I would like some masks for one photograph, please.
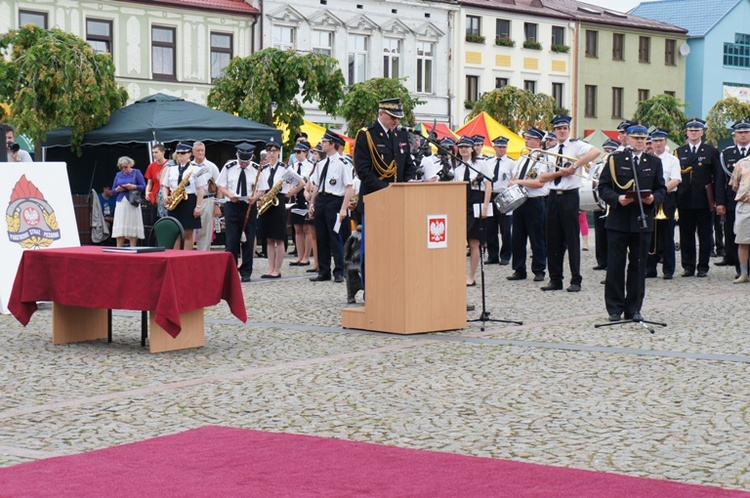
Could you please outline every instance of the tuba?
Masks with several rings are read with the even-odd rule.
[[[175,190],[171,192],[170,197],[170,201],[166,208],[168,211],[172,211],[176,208],[179,203],[188,198],[188,194],[186,193],[185,188],[189,182],[192,175],[192,171],[189,171],[183,178]]]

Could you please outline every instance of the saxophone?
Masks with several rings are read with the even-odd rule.
[[[283,177],[282,179],[278,180],[270,190],[264,194],[259,203],[258,210],[258,216],[263,214],[272,206],[277,206],[279,202],[277,195],[281,190],[284,181]]]
[[[183,178],[175,190],[171,192],[169,204],[165,207],[169,211],[174,210],[180,202],[188,198],[185,188],[189,181],[192,175],[192,171],[189,171]]]

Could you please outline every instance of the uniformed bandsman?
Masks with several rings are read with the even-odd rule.
[[[512,256],[512,213],[502,213],[495,209],[494,216],[487,218],[487,257],[486,264],[495,264],[508,265]],[[507,154],[508,139],[501,136],[493,139],[493,147],[495,151],[495,156],[487,161],[489,167],[492,172],[491,180],[492,184],[491,202],[494,202],[495,198],[507,189],[512,178],[515,162]]]
[[[318,250],[318,276],[309,279],[314,282],[331,280],[331,256],[334,260],[333,278],[335,282],[344,282],[344,271],[343,242],[339,233],[334,230],[337,224],[344,224],[347,217],[347,210],[353,193],[353,186],[352,167],[342,159],[340,152],[344,146],[344,141],[339,135],[327,130],[321,142],[322,149],[325,156],[316,166],[315,170],[311,177],[312,189],[311,205],[314,213]]]
[[[666,190],[662,170],[661,160],[645,151],[645,140],[648,133],[645,126],[635,125],[628,129],[629,145],[633,148],[615,152],[609,156],[601,174],[598,188],[600,197],[611,207],[606,220],[606,227],[608,231],[608,262],[605,289],[605,302],[610,321],[620,320],[623,313],[626,319],[642,320],[641,310],[645,289],[646,256],[648,249],[649,232],[654,230],[654,207],[663,202]],[[634,169],[637,174],[638,185],[642,193],[643,207],[646,217],[646,228],[642,226],[641,212],[635,188]],[[625,281],[626,270],[626,260],[628,258],[627,285]]]
[[[241,253],[242,262],[239,267],[239,271],[242,282],[250,282],[252,273],[257,215],[256,201],[264,194],[268,187],[265,178],[259,178],[257,165],[251,161],[255,147],[248,143],[242,143],[236,146],[236,159],[228,161],[224,166],[216,183],[219,190],[227,201],[224,207],[224,211],[226,231],[226,251],[231,253],[237,263]],[[244,232],[247,240],[241,244],[241,237]],[[255,184],[258,180],[257,189]]]
[[[262,275],[261,278],[274,279],[281,277],[280,269],[284,259],[287,236],[287,226],[286,195],[289,191],[290,185],[282,179],[288,167],[281,161],[279,156],[281,147],[280,143],[275,137],[271,137],[266,143],[265,147],[267,164],[264,165],[261,175],[265,179],[269,189],[273,189],[276,184],[281,183],[281,190],[276,194],[277,204],[270,206],[259,218],[259,228],[266,242],[269,269],[268,273]]]
[[[556,146],[558,143],[557,137],[555,133],[551,131],[550,131],[546,133],[544,140],[544,150],[548,150]]]
[[[646,274],[646,278],[653,278],[657,276],[657,270],[658,260],[662,261],[663,278],[667,280],[672,279],[676,266],[674,233],[677,189],[682,179],[679,162],[674,155],[670,154],[666,149],[668,134],[667,130],[657,128],[650,135],[653,147],[653,154],[661,160],[666,190],[665,200],[661,206],[661,211],[667,219],[655,220],[655,229],[653,233],[653,238],[649,246],[649,251]],[[656,205],[657,211],[659,211],[659,205]]]
[[[679,224],[681,259],[683,270],[682,277],[690,277],[696,274],[696,268],[698,277],[706,277],[709,270],[710,255],[713,242],[712,231],[712,223],[715,204],[714,191],[714,183],[721,169],[717,150],[702,140],[706,122],[696,117],[686,123],[688,142],[674,151],[680,163],[682,178],[677,195],[677,207],[679,211]],[[699,250],[696,267],[696,230],[699,238]]]
[[[548,201],[547,230],[547,252],[550,283],[541,289],[545,291],[559,290],[563,289],[563,267],[565,251],[568,251],[571,276],[568,292],[577,292],[581,290],[582,277],[580,273],[580,261],[579,190],[582,181],[583,165],[593,162],[600,154],[600,150],[585,142],[575,139],[569,139],[571,117],[566,115],[556,115],[552,121],[554,132],[558,140],[558,146],[549,152],[578,159],[571,165],[569,160],[559,157],[549,156],[557,164],[556,171],[540,175],[540,181],[551,182]]]
[[[617,126],[618,136],[618,140],[620,144],[617,150],[623,150],[628,147],[628,140],[627,129],[634,124],[628,120],[624,120]]]
[[[740,119],[732,125],[734,145],[727,147],[721,152],[720,163],[723,166],[717,177],[716,186],[716,194],[717,214],[724,216],[725,251],[725,257],[714,265],[719,266],[735,266],[738,274],[740,270],[737,245],[735,241],[735,233],[734,229],[736,205],[735,194],[729,184],[735,164],[750,154],[750,119]]]
[[[473,141],[473,148],[477,155],[477,158],[486,161],[492,159],[492,157],[487,155],[483,153],[483,150],[485,142],[485,137],[479,134],[475,134],[471,138]]]
[[[597,263],[593,268],[595,270],[606,270],[607,264],[607,232],[605,228],[606,214],[603,203],[598,196],[597,185],[608,154],[619,148],[620,144],[612,139],[608,139],[603,144],[604,156],[590,168],[589,177],[593,182],[594,190],[600,208],[593,211],[595,231],[595,256]]]
[[[162,182],[162,191],[166,206],[172,202],[171,194],[190,173],[188,181],[184,186],[184,190],[188,197],[177,204],[173,210],[168,211],[169,215],[174,217],[182,224],[184,231],[184,250],[192,250],[194,243],[194,230],[202,228],[200,218],[207,180],[206,176],[199,176],[200,168],[193,163],[190,159],[192,144],[180,142],[175,149],[176,160],[168,162],[169,166]]]
[[[291,222],[294,228],[297,253],[297,260],[288,263],[292,266],[310,266],[309,258],[311,253],[314,228],[312,220],[307,217],[308,205],[305,193],[313,168],[313,162],[309,159],[310,147],[308,143],[303,141],[295,144],[292,155],[288,166],[303,179],[295,186],[291,187],[287,193],[287,201],[295,203],[290,215]]]
[[[535,281],[539,282],[544,280],[547,263],[546,258],[545,219],[545,199],[549,192],[549,183],[540,181],[539,177],[544,174],[552,172],[552,168],[549,164],[536,161],[548,161],[547,155],[535,152],[533,156],[527,153],[521,156],[514,166],[512,174],[514,179],[509,182],[509,186],[520,185],[526,190],[527,200],[513,212],[512,225],[512,262],[513,274],[507,277],[508,280],[523,280],[527,278],[526,256],[527,243],[530,244],[532,253],[531,268]],[[527,149],[541,149],[544,136],[544,132],[538,128],[532,127],[524,133],[525,145]]]

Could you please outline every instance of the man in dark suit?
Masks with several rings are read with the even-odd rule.
[[[735,234],[734,229],[736,204],[735,200],[735,193],[729,185],[729,181],[734,170],[734,165],[739,161],[750,154],[750,119],[743,119],[733,123],[733,137],[735,144],[724,149],[720,154],[720,163],[722,167],[716,177],[716,208],[717,214],[724,217],[725,251],[725,257],[714,265],[719,266],[735,266],[737,273],[735,279],[739,277],[740,270],[737,245],[735,241]]]
[[[406,182],[416,179],[416,167],[410,152],[410,143],[407,132],[395,130],[403,117],[403,107],[399,98],[380,100],[378,118],[370,127],[361,129],[356,135],[353,159],[357,175],[361,181],[359,193],[360,199],[357,209],[362,215],[363,232],[361,245],[362,251],[362,278],[364,287],[365,263],[364,255],[366,231],[364,212],[367,194],[386,188],[392,182]]]
[[[682,180],[678,189],[677,206],[679,213],[680,242],[683,277],[693,276],[696,271],[695,233],[698,232],[699,246],[697,265],[697,277],[707,277],[712,243],[712,214],[714,210],[714,183],[721,169],[717,149],[702,141],[705,128],[705,121],[693,117],[686,125],[688,139],[686,144],[678,148],[675,153],[680,162]]]
[[[645,152],[645,141],[649,131],[643,125],[633,125],[628,130],[628,140],[632,149],[612,152],[603,168],[598,187],[600,197],[611,207],[605,223],[608,245],[605,302],[610,321],[618,321],[624,310],[626,319],[643,320],[640,312],[645,292],[646,259],[650,234],[654,228],[654,207],[664,202],[666,191],[660,158]],[[646,218],[646,227],[642,227],[641,212],[635,190],[634,168],[637,173],[638,184],[642,194],[643,206]],[[626,257],[628,258],[627,273],[627,285],[625,281]]]

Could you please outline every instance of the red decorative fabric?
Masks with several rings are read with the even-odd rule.
[[[146,310],[155,312],[155,322],[175,338],[181,331],[179,314],[218,304],[222,299],[227,302],[233,314],[243,322],[247,321],[246,309],[236,266],[230,253],[216,252],[167,250],[163,252],[131,254],[103,252],[101,247],[89,246],[75,248],[26,250],[22,256],[7,309],[25,326],[37,308],[36,301],[52,301],[63,305],[110,309]]]

